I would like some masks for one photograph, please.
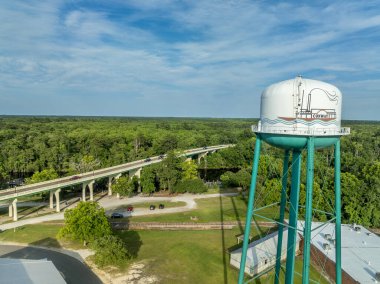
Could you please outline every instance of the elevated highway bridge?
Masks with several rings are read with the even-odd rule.
[[[18,187],[0,191],[0,201],[10,201],[9,206],[9,216],[14,218],[12,219],[17,222],[17,198],[36,194],[44,192],[50,192],[50,208],[54,209],[54,197],[56,201],[56,211],[60,213],[60,191],[65,188],[80,184],[82,185],[82,200],[86,202],[86,192],[88,187],[90,195],[90,200],[93,201],[93,186],[96,180],[104,178],[108,178],[108,195],[112,195],[112,191],[111,187],[113,180],[117,179],[124,173],[128,172],[130,177],[135,176],[139,178],[143,167],[160,162],[164,159],[165,155],[160,155],[119,165],[70,176],[33,184]],[[197,148],[183,151],[180,155],[189,158],[197,157],[199,162],[201,158],[208,154],[235,145],[218,145],[209,147]]]

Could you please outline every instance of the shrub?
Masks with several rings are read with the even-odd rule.
[[[182,193],[186,192],[193,193],[202,193],[207,191],[207,187],[206,186],[201,179],[197,178],[198,179],[184,180],[180,181],[175,185],[174,190],[175,192]]]
[[[72,209],[66,210],[64,214],[65,222],[65,226],[58,232],[58,237],[66,237],[73,240],[78,240],[84,242],[84,244],[91,242],[98,238],[109,235],[112,233],[111,227],[105,214],[104,209],[99,206],[97,202],[79,202],[78,206]]]
[[[114,235],[108,235],[98,239],[93,243],[92,247],[95,251],[94,260],[95,264],[99,267],[103,267],[111,265],[122,266],[125,262],[125,261],[131,258],[131,256],[127,250],[122,240],[118,237]]]

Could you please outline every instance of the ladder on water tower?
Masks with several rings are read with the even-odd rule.
[[[295,87],[293,84],[293,116],[294,118],[298,118],[299,108],[300,99],[301,95],[301,86],[303,82],[302,81],[302,77],[299,76],[295,81]],[[296,122],[293,126],[293,130],[296,130],[297,128],[297,124]]]

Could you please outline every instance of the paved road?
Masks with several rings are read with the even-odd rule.
[[[0,245],[0,257],[4,258],[21,259],[32,259],[36,260],[43,259],[47,259],[52,261],[65,280],[69,284],[102,284],[101,280],[84,264],[77,259],[68,255],[58,252],[40,248],[30,247],[17,246],[13,245]]]
[[[81,174],[38,183],[0,191],[0,200],[7,200],[19,197],[55,189],[68,187],[74,185],[92,181],[98,179],[111,176],[115,176],[118,174],[138,169],[151,164],[162,162],[164,156],[160,155],[143,160],[136,161],[102,169],[92,171]],[[210,152],[233,146],[234,145],[218,145],[208,147],[185,150],[183,156],[189,156]]]
[[[115,208],[119,206],[127,204],[133,204],[145,202],[151,203],[163,201],[178,202],[184,202],[187,204],[185,206],[166,208],[162,210],[149,210],[149,208],[135,208],[133,212],[121,212],[125,217],[134,216],[141,216],[159,214],[163,214],[184,212],[192,210],[197,208],[196,199],[214,198],[221,196],[236,196],[238,193],[227,193],[223,194],[205,194],[199,195],[189,194],[185,194],[173,197],[143,197],[137,196],[132,198],[122,199],[111,199],[107,200],[106,198],[99,200],[99,204],[103,207],[110,210],[106,210],[106,214],[111,215]]]
[[[107,197],[98,200],[99,204],[106,209],[106,213],[110,215],[116,207],[123,205],[145,202],[152,202],[169,201],[174,202],[181,201],[186,203],[186,205],[180,207],[166,208],[162,210],[152,210],[140,208],[136,208],[134,212],[125,212],[123,216],[140,216],[158,214],[162,214],[183,212],[195,209],[197,205],[195,199],[213,198],[221,196],[234,196],[238,193],[226,193],[224,194],[204,194],[200,195],[188,194],[172,197],[143,197],[137,196],[130,198],[117,199],[115,196]],[[17,221],[0,225],[0,230],[5,230],[19,227],[30,224],[34,224],[49,221],[64,220],[64,213],[63,212]]]

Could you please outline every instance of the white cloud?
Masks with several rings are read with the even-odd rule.
[[[0,27],[0,44],[2,48],[0,55],[0,106],[6,92],[15,95],[14,103],[22,104],[28,96],[41,101],[41,108],[35,103],[35,112],[47,113],[43,103],[47,101],[60,103],[60,110],[47,108],[59,114],[81,114],[88,98],[92,98],[91,104],[92,114],[145,115],[152,114],[156,115],[243,116],[258,116],[259,95],[264,86],[279,80],[287,79],[300,73],[337,84],[352,101],[360,90],[364,96],[378,96],[380,87],[375,80],[367,83],[372,87],[359,88],[353,84],[363,84],[364,77],[379,77],[380,63],[379,56],[380,32],[375,30],[380,24],[380,17],[374,11],[376,6],[366,9],[363,3],[352,1],[315,6],[284,3],[270,5],[266,2],[238,1],[141,1],[127,2],[134,7],[124,15],[123,9],[128,9],[122,1],[102,2],[107,9],[96,6],[97,2],[93,6],[69,5],[65,2],[52,1],[48,3],[12,1],[0,4],[0,17],[6,21]],[[351,113],[364,118],[379,119],[378,112],[369,112],[353,109]],[[104,113],[104,105],[111,105],[107,100],[115,100],[114,109],[107,108],[108,113]],[[65,98],[75,99],[77,107],[64,103]],[[11,113],[7,107],[0,107],[0,112]],[[380,107],[375,101],[369,108]]]

